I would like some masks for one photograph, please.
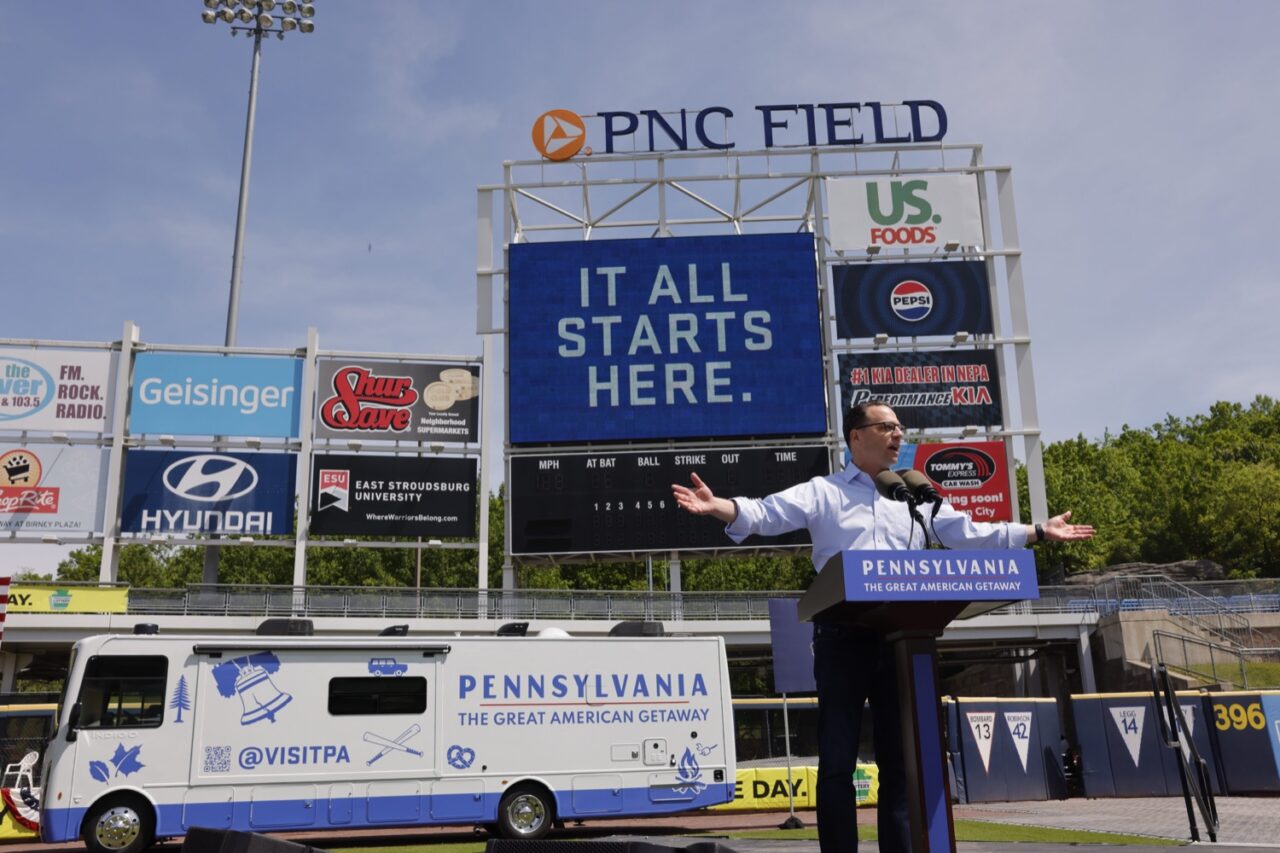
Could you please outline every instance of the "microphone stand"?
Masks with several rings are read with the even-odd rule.
[[[919,524],[924,540],[924,544],[926,549],[932,546],[924,520],[918,508],[919,503],[913,496],[906,500],[912,520],[912,530],[914,531],[916,523]],[[936,515],[937,509],[935,508],[934,514]]]

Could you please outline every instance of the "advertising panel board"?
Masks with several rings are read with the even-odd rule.
[[[938,492],[956,509],[966,513],[976,522],[1013,521],[1010,482],[1004,445],[1000,442],[950,442],[917,445],[911,465],[930,479]]]
[[[315,433],[317,437],[452,442],[473,442],[477,440],[480,399],[480,366],[452,363],[397,362],[351,359],[319,359],[317,380],[319,405]]]
[[[63,349],[0,349],[0,429],[22,430],[104,432],[111,407],[110,380],[113,364],[118,355],[110,352]]]
[[[66,533],[88,535],[103,530],[105,491],[101,486],[105,477],[107,453],[96,447],[56,445],[23,446],[19,445],[0,445],[0,531],[16,534]]]
[[[757,235],[517,244],[509,246],[508,302],[509,436],[512,444],[529,444],[669,438],[822,434],[826,425],[814,243],[810,234]]]
[[[833,267],[833,283],[837,304],[837,335],[842,338],[869,338],[881,333],[897,337],[950,336],[961,330],[974,334],[989,334],[993,332],[990,292],[985,264],[977,261],[950,261],[927,263],[868,263]]]
[[[125,586],[104,588],[94,587],[31,585],[19,583],[11,586],[9,592],[8,613],[126,613],[129,589]]]
[[[892,407],[902,423],[912,429],[955,427],[970,425],[1001,425],[1002,417],[997,358],[994,350],[935,350],[918,352],[878,352],[841,355],[839,359],[843,408],[872,399],[880,399]]]
[[[511,458],[509,509],[512,553],[529,555],[620,551],[713,549],[737,547],[724,532],[724,523],[708,516],[700,517],[678,510],[671,493],[671,483],[688,483],[694,471],[720,495],[760,497],[809,479],[830,473],[826,448],[819,446],[782,448],[716,448],[674,452],[612,453],[572,455],[520,456]],[[750,536],[742,547],[808,544],[808,533],[803,530],[777,537]]]
[[[319,535],[349,535],[427,537],[475,537],[477,504],[476,498],[477,464],[476,459],[374,456],[365,455],[317,455],[312,476],[313,504],[309,532]]]
[[[829,237],[834,249],[862,251],[869,246],[932,250],[953,241],[962,246],[983,247],[984,243],[976,174],[933,174],[892,178],[832,178],[826,180],[829,211]]]
[[[292,357],[143,352],[135,360],[129,428],[131,434],[218,435],[292,438],[299,435],[299,402],[303,361]]]
[[[294,491],[297,455],[284,453],[223,453],[131,449],[127,451],[120,527],[124,532],[184,535],[198,533],[251,535],[288,534],[293,530]]]

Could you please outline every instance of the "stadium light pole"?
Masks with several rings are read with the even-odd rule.
[[[314,31],[314,7],[310,2],[293,0],[203,0],[205,8],[200,15],[205,24],[215,25],[220,21],[228,24],[233,38],[240,31],[254,38],[242,165],[233,249],[232,268],[224,345],[231,348],[236,342],[243,251],[254,132],[262,38],[274,33],[280,41],[289,32],[310,33]],[[205,547],[202,582],[217,583],[220,558],[220,546],[210,545]],[[273,15],[278,6],[281,17]]]
[[[230,25],[231,36],[243,32],[253,37],[253,51],[234,243],[227,319],[224,346],[230,347],[236,344],[243,249],[250,177],[262,38],[274,34],[282,41],[287,32],[310,33],[314,31],[314,6],[309,2],[288,0],[203,0],[205,8],[201,14],[203,22],[213,25],[221,21]],[[283,17],[277,18],[273,14],[278,6]]]

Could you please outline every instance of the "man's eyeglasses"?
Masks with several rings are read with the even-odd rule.
[[[863,429],[874,428],[882,434],[905,433],[905,428],[901,423],[890,421],[884,421],[882,422],[876,422],[855,427],[855,429]]]

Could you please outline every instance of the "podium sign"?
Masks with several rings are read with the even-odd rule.
[[[849,550],[833,556],[819,573],[797,607],[801,620],[809,619],[861,622],[884,629],[934,627],[940,632],[951,619],[972,617],[1018,600],[1039,599],[1034,554],[1029,550]]]
[[[959,551],[921,550],[911,551],[846,551],[838,556],[844,581],[845,601],[1011,601],[1039,598],[1034,557],[1029,550],[1006,550]],[[822,571],[831,570],[834,557]]]

